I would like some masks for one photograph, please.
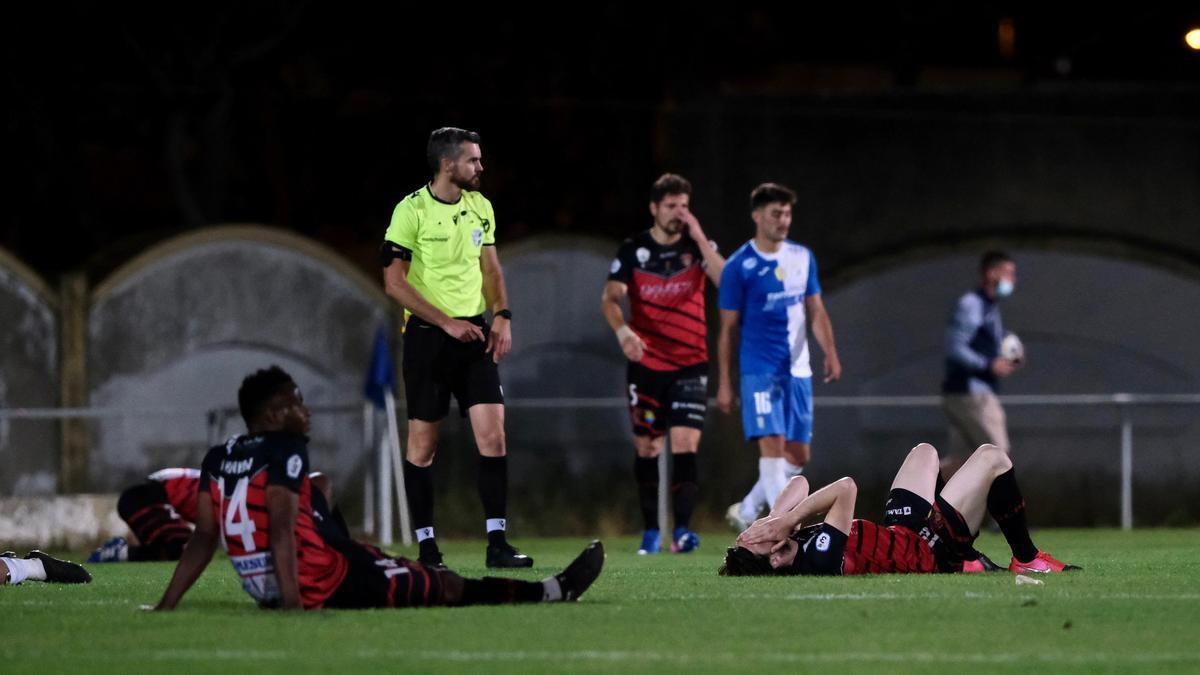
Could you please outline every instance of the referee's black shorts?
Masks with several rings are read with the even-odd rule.
[[[479,404],[503,404],[503,394],[497,369],[492,354],[485,352],[490,328],[481,316],[465,318],[483,329],[484,341],[461,342],[451,337],[438,327],[412,315],[407,322],[403,343],[403,371],[409,419],[433,422],[442,420],[448,414],[451,394],[456,400],[463,417],[470,407]]]

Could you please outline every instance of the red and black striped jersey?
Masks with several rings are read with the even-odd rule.
[[[148,479],[160,483],[166,492],[168,502],[182,520],[194,524],[196,520],[196,501],[198,495],[201,471],[197,469],[187,468],[166,468],[149,475]]]
[[[699,247],[686,233],[673,245],[663,245],[655,242],[648,229],[623,242],[610,268],[609,280],[627,284],[631,315],[630,325],[647,346],[640,364],[655,371],[675,370],[707,362],[705,299],[706,276]]]
[[[919,534],[905,527],[895,525],[886,527],[870,521],[857,519],[853,521],[843,556],[843,575],[898,573],[932,573],[937,571],[934,554]]]
[[[348,565],[345,557],[329,545],[319,533],[314,523],[306,437],[284,432],[264,432],[237,437],[209,451],[201,467],[200,490],[211,498],[220,527],[222,543],[247,592],[263,605],[274,605],[279,597],[269,539],[269,520],[266,498],[267,486],[279,485],[298,493],[298,510],[295,527],[298,578],[302,602],[305,608],[319,608],[337,588],[346,576]]]

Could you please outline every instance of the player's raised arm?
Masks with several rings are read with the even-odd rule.
[[[175,608],[183,596],[197,580],[210,561],[217,547],[220,534],[219,527],[213,511],[212,501],[202,495],[197,501],[197,515],[196,526],[186,546],[167,588],[155,609],[160,610],[171,610]]]
[[[814,492],[790,510],[778,516],[764,518],[756,522],[738,537],[737,544],[749,548],[753,546],[767,544],[776,545],[787,539],[795,530],[824,516],[823,521],[846,535],[850,532],[857,492],[856,484],[851,477],[844,477]]]
[[[299,498],[296,492],[282,485],[269,484],[265,492],[269,522],[269,540],[281,600],[280,609],[302,609],[298,582],[295,530]]]
[[[683,214],[682,218],[687,226],[690,238],[696,243],[704,262],[704,270],[713,285],[719,287],[725,263],[725,258],[719,254],[716,247],[703,231],[698,220],[689,210]]]

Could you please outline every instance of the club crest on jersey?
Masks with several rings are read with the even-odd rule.
[[[288,477],[294,479],[298,478],[301,472],[303,463],[302,458],[298,455],[293,455],[287,460],[286,470]]]
[[[635,252],[635,256],[639,264],[644,264],[649,260],[650,254],[649,250],[644,247],[639,247]]]
[[[472,242],[475,247],[480,247],[482,243],[483,233],[483,229],[477,228],[472,231]]]
[[[743,261],[743,266],[745,270],[750,270],[756,267],[758,263],[757,258],[750,257]]]
[[[685,253],[680,256],[680,261],[681,265],[685,268],[691,266],[694,261],[693,256],[689,253]]]
[[[787,271],[781,266],[777,266],[775,270],[775,277],[780,281],[784,281],[787,275]]]

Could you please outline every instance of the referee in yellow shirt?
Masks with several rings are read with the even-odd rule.
[[[426,154],[434,176],[429,183],[406,197],[396,206],[381,249],[386,292],[406,310],[407,322],[403,343],[403,370],[409,418],[405,483],[421,560],[426,565],[445,567],[434,534],[432,466],[441,422],[448,413],[452,394],[461,413],[469,418],[480,455],[478,486],[484,512],[488,542],[485,562],[489,568],[531,567],[534,561],[511,546],[506,540],[507,476],[503,396],[496,365],[511,351],[511,319],[502,272],[495,246],[495,219],[492,205],[479,191],[482,169],[479,134],[458,128],[442,128],[431,132]],[[489,308],[494,316],[490,327],[483,316]]]

